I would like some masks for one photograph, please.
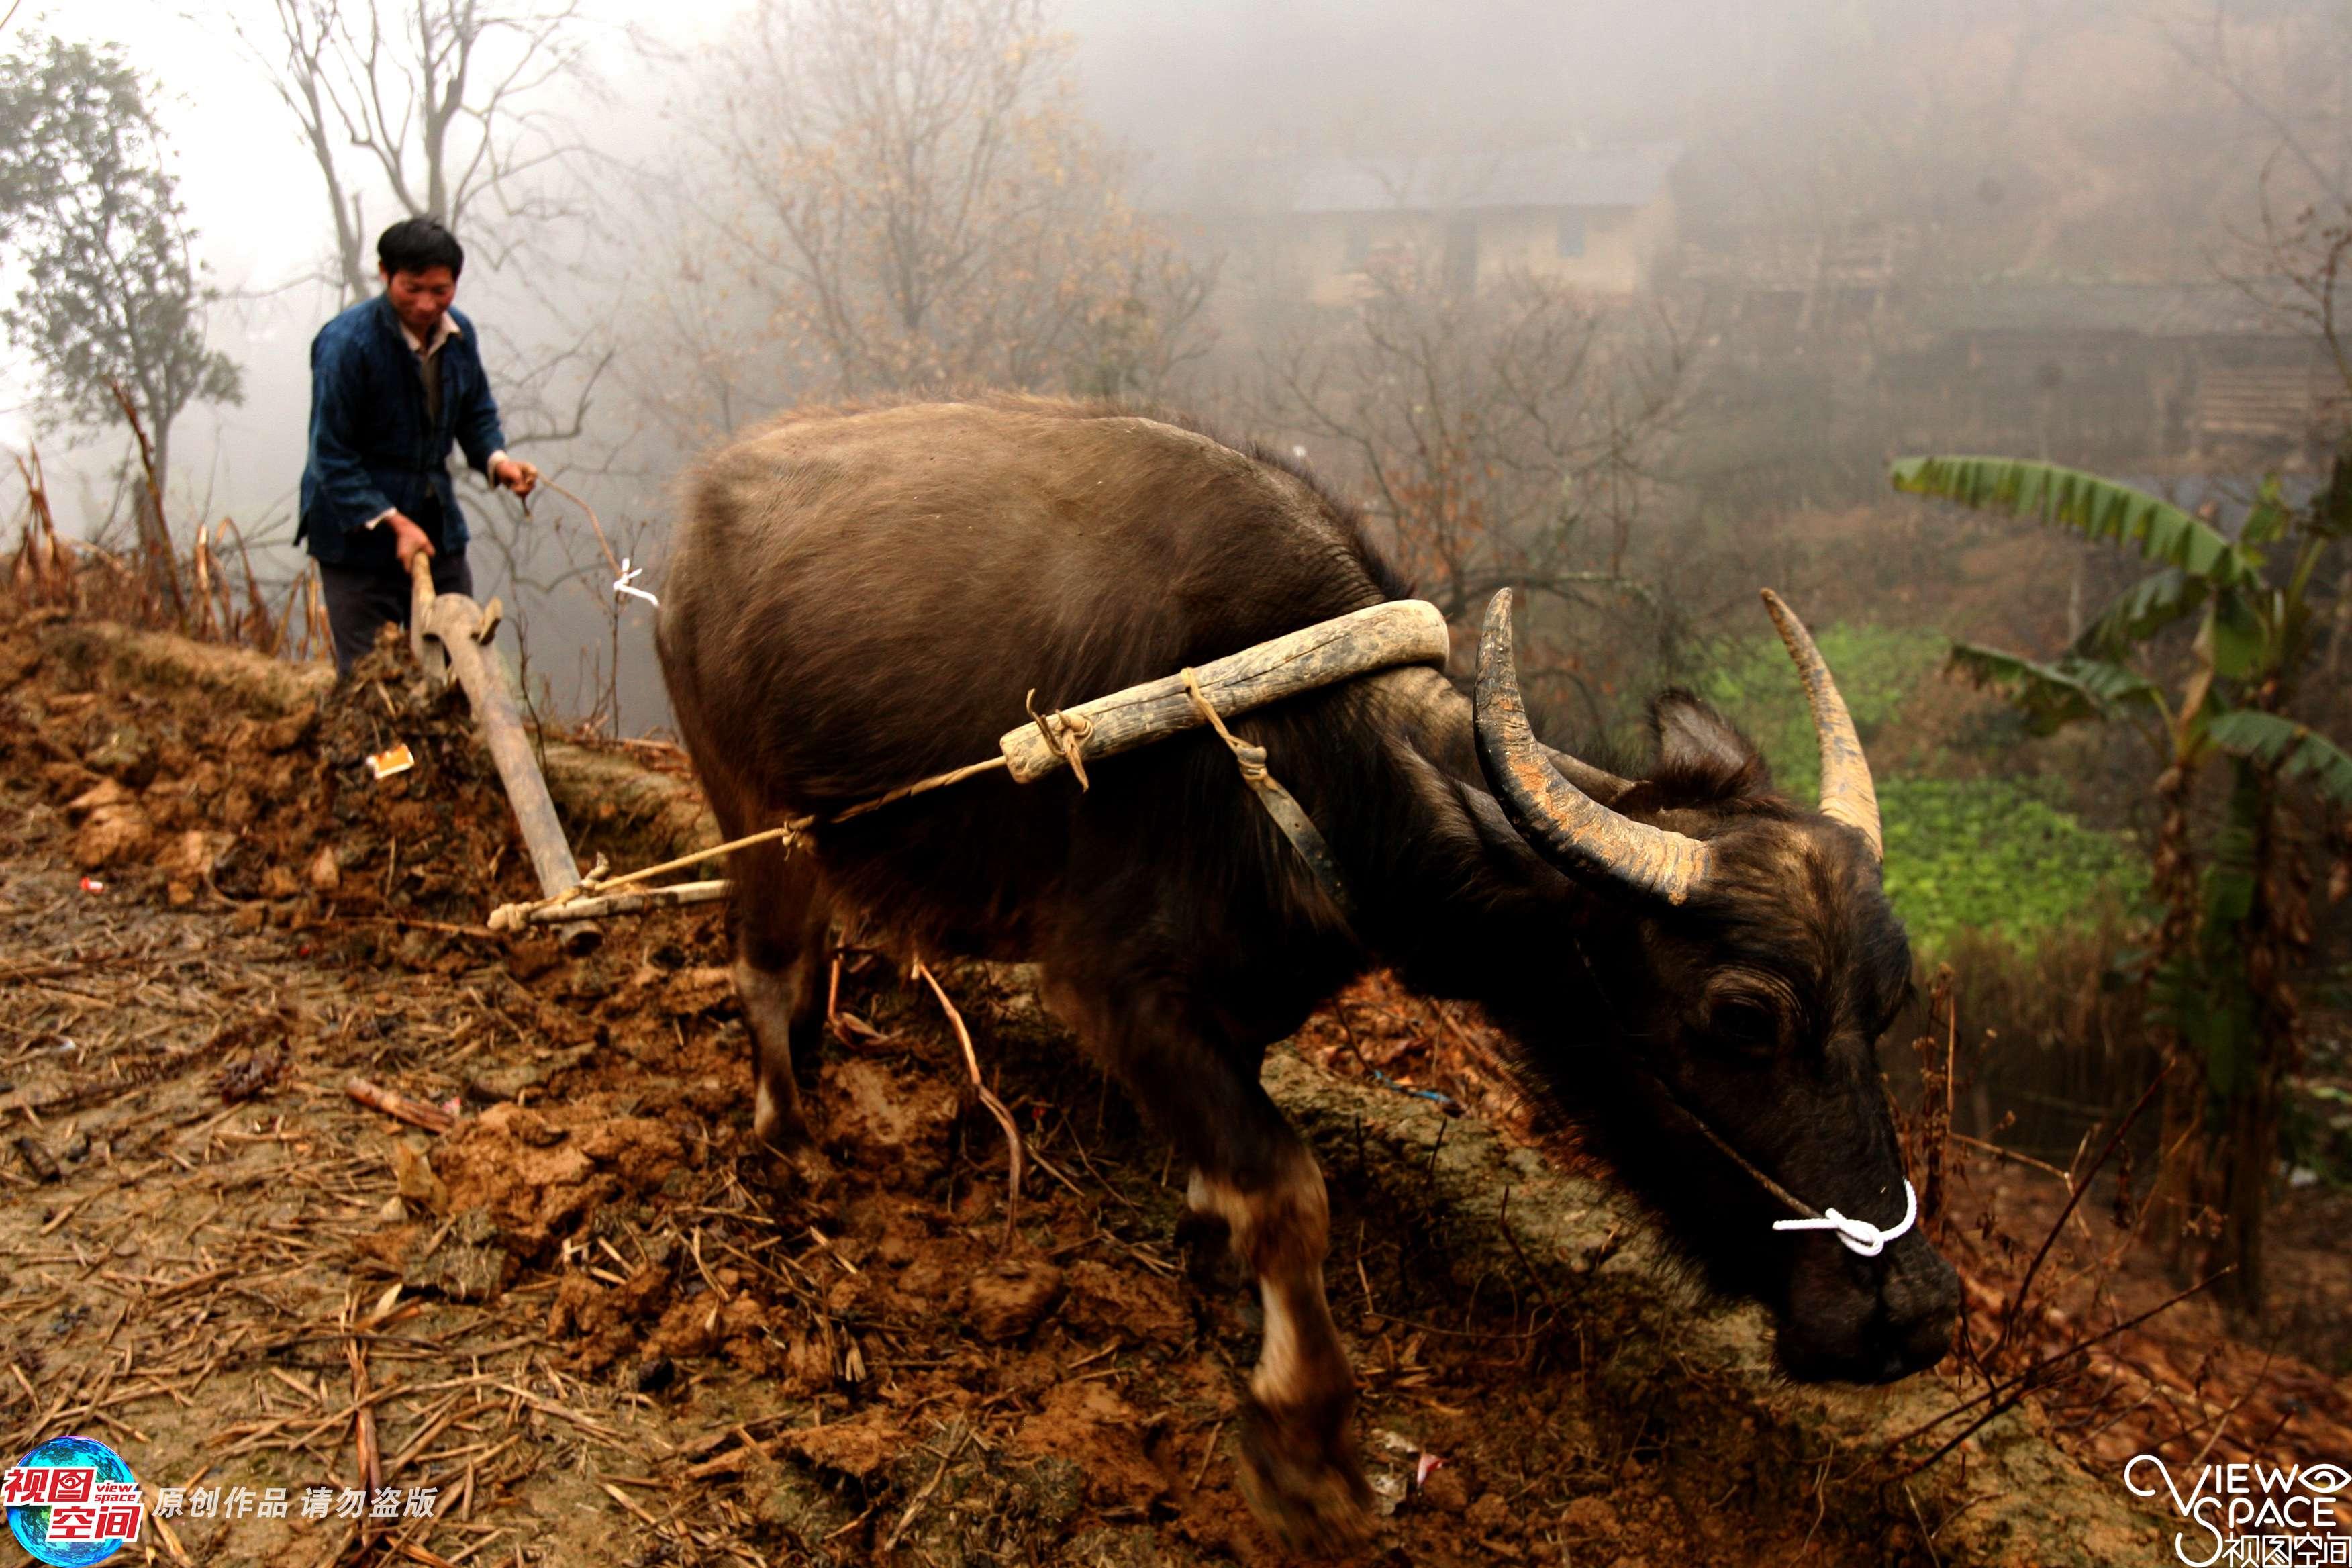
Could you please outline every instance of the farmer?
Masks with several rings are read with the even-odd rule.
[[[383,292],[344,310],[323,326],[311,344],[312,404],[297,535],[317,562],[338,671],[346,673],[387,622],[408,626],[411,598],[410,562],[420,553],[429,558],[436,592],[470,594],[472,578],[464,554],[468,534],[447,466],[453,442],[490,482],[527,497],[539,479],[535,466],[508,456],[498,409],[481,363],[472,323],[451,306],[465,255],[456,237],[439,221],[425,216],[394,223],[379,237],[377,253]]]

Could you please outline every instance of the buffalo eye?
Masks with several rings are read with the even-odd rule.
[[[1745,1055],[1769,1056],[1778,1050],[1780,1044],[1779,1018],[1766,1004],[1751,998],[1736,997],[1717,1003],[1710,1016],[1710,1032],[1721,1045]]]

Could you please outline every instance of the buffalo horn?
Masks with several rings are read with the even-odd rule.
[[[1497,591],[1488,608],[1480,645],[1475,700],[1475,732],[1484,768],[1511,821],[1523,837],[1562,870],[1599,877],[1678,905],[1706,878],[1711,851],[1704,842],[1633,820],[1599,804],[1564,775],[1533,735],[1517,680],[1510,616],[1511,593]]]
[[[1806,627],[1776,593],[1765,588],[1761,595],[1803,683],[1817,735],[1821,764],[1820,810],[1822,815],[1855,829],[1865,838],[1874,858],[1884,860],[1882,823],[1873,780],[1855,727],[1828,668]]]

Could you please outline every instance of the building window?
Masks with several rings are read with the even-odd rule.
[[[1556,255],[1561,258],[1579,258],[1586,254],[1586,232],[1585,215],[1581,210],[1569,209],[1559,213],[1556,239]]]
[[[1346,226],[1344,238],[1346,266],[1351,269],[1361,270],[1368,262],[1371,242],[1370,226],[1365,221],[1349,222]]]

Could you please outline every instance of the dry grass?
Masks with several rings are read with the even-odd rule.
[[[67,539],[58,531],[37,448],[15,461],[27,494],[17,548],[9,563],[9,586],[21,608],[65,610],[81,618],[99,618],[300,660],[329,658],[331,647],[315,568],[308,565],[289,583],[266,591],[256,574],[242,531],[230,518],[196,525],[184,550],[164,544],[169,530],[144,529],[141,542],[128,552]]]

